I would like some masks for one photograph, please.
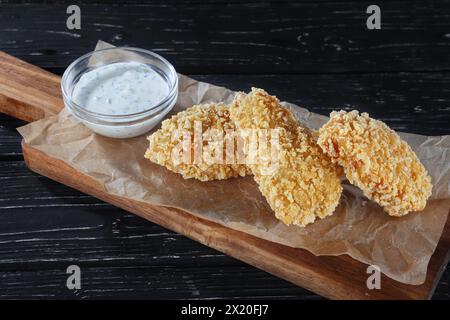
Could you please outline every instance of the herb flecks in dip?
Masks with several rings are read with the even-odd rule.
[[[115,115],[121,115],[137,113],[148,109],[158,104],[168,95],[169,91],[167,83],[163,77],[151,67],[145,64],[136,62],[121,62],[99,67],[84,74],[75,86],[72,96],[73,101],[80,106],[90,111],[102,114]]]

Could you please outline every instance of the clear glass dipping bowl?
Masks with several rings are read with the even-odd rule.
[[[61,83],[63,98],[66,108],[77,118],[93,131],[101,135],[114,138],[129,138],[141,135],[149,131],[158,124],[167,113],[172,109],[176,102],[178,95],[178,77],[174,68],[167,60],[155,53],[144,49],[127,47],[114,47],[95,51],[85,54],[73,62],[64,72]],[[137,113],[118,115],[96,113],[76,104],[72,99],[73,90],[80,79],[82,75],[99,67],[120,62],[130,62],[130,61],[142,63],[146,64],[161,75],[169,88],[169,92],[165,98],[156,105],[150,105],[142,111]]]

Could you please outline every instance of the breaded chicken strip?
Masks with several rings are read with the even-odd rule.
[[[205,104],[194,106],[173,116],[169,119],[163,120],[161,128],[148,137],[150,144],[145,154],[145,158],[163,166],[172,171],[181,174],[185,179],[194,178],[203,181],[208,181],[218,179],[227,179],[233,177],[244,176],[251,173],[249,169],[243,164],[238,164],[235,161],[227,164],[225,139],[227,131],[234,132],[235,126],[230,120],[228,107],[223,104]],[[195,130],[202,140],[199,145],[195,141],[194,132]],[[220,150],[222,161],[217,161],[215,150]],[[182,150],[186,150],[190,156],[187,160],[182,156]],[[200,147],[200,157],[197,157],[194,152],[196,147]],[[215,140],[212,133],[215,129],[218,139]],[[187,133],[188,141],[185,137]]]
[[[277,218],[288,225],[292,224],[304,226],[315,221],[316,217],[323,218],[332,214],[339,202],[342,190],[339,170],[321,150],[312,137],[308,129],[298,123],[290,111],[282,107],[278,99],[261,89],[253,88],[249,94],[239,93],[235,98],[230,108],[230,117],[240,130],[257,129],[277,129],[279,134],[278,161],[271,173],[266,172],[267,164],[264,160],[260,163],[248,164],[261,191],[274,211]]]
[[[332,112],[330,120],[320,129],[318,142],[321,147],[334,161],[344,167],[345,173],[349,181],[361,189],[366,197],[375,201],[382,206],[390,216],[402,216],[411,211],[423,210],[432,190],[431,180],[426,170],[408,144],[400,138],[397,134],[381,121],[371,119],[367,113],[360,114],[355,110],[348,113],[344,111]]]

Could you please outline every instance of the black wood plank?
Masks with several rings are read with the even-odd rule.
[[[0,298],[74,297],[81,298],[103,298],[107,297],[136,298],[185,298],[252,297],[319,298],[309,292],[247,265],[216,251],[110,205],[28,171],[23,162],[4,162],[0,163],[0,179],[3,191],[0,195],[0,286]],[[73,264],[80,266],[82,273],[82,289],[75,293],[66,288],[66,268]]]
[[[22,4],[0,3],[0,48],[29,62],[60,73],[77,57],[91,50],[99,38],[117,45],[137,46],[154,50],[172,61],[180,73],[318,73],[410,71],[450,70],[449,50],[450,42],[450,1],[377,1],[382,9],[382,30],[369,31],[366,27],[366,8],[371,2],[353,0],[344,2],[236,3],[163,3],[139,4],[135,3],[103,4],[80,3],[82,19],[81,31],[71,31],[66,28],[66,5],[52,4]]]
[[[196,79],[227,87],[233,90],[240,90],[247,91],[253,86],[264,88],[270,93],[276,95],[282,100],[291,102],[320,114],[327,115],[332,111],[342,109],[348,110],[357,109],[368,113],[372,116],[385,122],[395,130],[427,135],[441,135],[450,134],[450,91],[447,87],[450,80],[450,75],[445,73],[438,74],[432,73],[401,73],[397,74],[357,74],[325,75],[257,75],[253,76],[243,75],[195,75]]]
[[[0,195],[0,286],[0,298],[47,298],[56,297],[101,298],[111,297],[130,298],[288,298],[319,298],[311,293],[240,262],[216,251],[91,197],[29,171],[23,162],[12,162],[2,161],[0,165],[0,179],[3,191]],[[76,292],[69,291],[65,286],[67,267],[73,264],[80,266],[82,273],[82,289]],[[436,293],[436,298],[448,298],[449,286],[448,270]]]
[[[81,273],[81,290],[67,290],[66,285],[67,276],[65,268],[46,269],[39,271],[14,271],[3,273],[0,282],[2,289],[7,289],[0,292],[0,299],[21,299],[25,298],[36,299],[46,299],[51,298],[64,299],[68,298],[75,299],[109,299],[213,299],[228,298],[235,299],[239,298],[250,299],[260,298],[265,299],[321,299],[320,297],[274,277],[269,276],[262,271],[245,266],[223,266],[217,265],[213,268],[195,267],[183,267],[167,265],[154,267],[148,266],[122,266],[108,267],[100,266],[90,267],[80,263]]]
[[[21,138],[16,129],[18,127],[26,124],[25,122],[11,117],[4,114],[0,113],[0,160],[17,160],[22,158],[22,153],[20,145]]]
[[[449,264],[443,274],[436,289],[433,299],[446,300],[450,300],[450,273]]]

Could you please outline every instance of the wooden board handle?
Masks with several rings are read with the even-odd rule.
[[[0,112],[4,113],[19,119],[29,122],[35,121],[50,115],[54,115],[58,113],[62,110],[64,106],[60,86],[60,77],[5,53],[0,50]]]

